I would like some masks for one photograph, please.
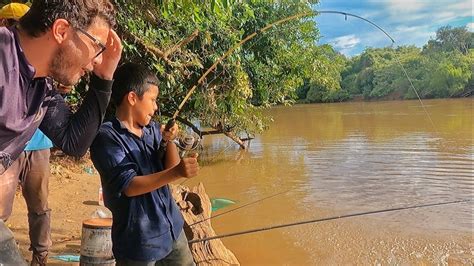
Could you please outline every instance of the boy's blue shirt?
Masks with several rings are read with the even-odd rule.
[[[146,194],[132,197],[127,197],[123,192],[135,176],[152,174],[163,170],[163,166],[156,156],[162,136],[159,124],[152,121],[149,125],[143,128],[143,134],[141,138],[129,132],[116,117],[111,120],[104,123],[101,127],[90,149],[91,158],[101,178],[105,206],[109,208],[113,215],[112,238],[114,255],[117,260],[126,259],[144,261],[152,261],[159,260],[165,257],[171,252],[173,241],[178,238],[184,223],[182,216],[172,196],[168,185]]]

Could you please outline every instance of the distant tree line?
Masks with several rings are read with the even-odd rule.
[[[374,100],[387,99],[412,99],[417,97],[411,86],[409,80],[405,75],[401,66],[402,64],[421,98],[437,98],[460,97],[472,95],[474,90],[473,76],[474,56],[474,33],[470,32],[465,28],[445,26],[438,29],[435,38],[428,41],[421,49],[414,46],[404,46],[396,48],[368,48],[361,54],[352,58],[348,59],[332,51],[330,56],[337,59],[332,60],[335,69],[327,74],[334,75],[333,79],[339,81],[328,87],[318,81],[309,81],[297,89],[297,94],[300,101],[305,102],[329,102],[344,101],[356,99]]]
[[[383,99],[410,99],[415,97],[408,80],[404,75],[398,61],[404,66],[422,98],[457,97],[471,93],[474,87],[472,77],[474,57],[473,34],[464,28],[445,27],[438,29],[435,39],[429,41],[422,49],[410,46],[395,48],[367,49],[360,55],[348,59],[328,45],[318,45],[319,31],[314,18],[308,17],[289,21],[269,29],[237,48],[210,73],[185,104],[178,120],[182,123],[193,127],[192,121],[198,121],[205,129],[193,128],[200,134],[222,133],[242,144],[238,137],[244,132],[252,134],[264,130],[271,118],[264,115],[263,110],[277,104],[292,104],[296,102],[333,102],[360,99],[372,100]],[[295,15],[311,12],[319,0],[247,0],[216,0],[200,1],[178,0],[112,0],[118,11],[118,32],[122,39],[124,47],[122,62],[137,62],[147,66],[154,71],[160,80],[160,96],[158,101],[161,113],[168,116],[174,112],[189,90],[215,62],[244,38],[281,19]],[[73,106],[79,104],[87,87],[82,83],[67,97]]]

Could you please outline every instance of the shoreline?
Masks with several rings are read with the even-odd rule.
[[[94,213],[100,210],[107,213],[111,213],[106,207],[98,205],[99,195],[100,179],[87,156],[77,160],[67,156],[59,156],[51,155],[51,172],[49,188],[50,193],[49,198],[49,206],[51,210],[51,230],[52,244],[49,254],[48,265],[78,265],[78,262],[65,262],[51,258],[57,255],[80,255],[82,227],[82,222],[93,217]],[[31,251],[29,251],[28,221],[26,205],[19,189],[17,189],[12,214],[5,224],[12,231],[19,248],[22,257],[29,263],[31,260]],[[228,250],[220,252],[224,254],[231,253],[233,257],[232,251]],[[208,216],[210,213],[210,201],[208,203],[209,211]],[[197,220],[203,219],[196,216]],[[220,249],[225,245],[221,244]],[[172,185],[173,188],[178,185]],[[209,197],[205,195],[208,201]],[[184,218],[188,220],[189,216]],[[199,246],[194,243],[193,246]]]

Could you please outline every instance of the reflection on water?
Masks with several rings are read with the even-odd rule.
[[[290,191],[272,199],[212,220],[218,234],[309,219],[396,207],[473,198],[474,189],[473,166],[473,110],[472,99],[455,100],[433,100],[424,102],[432,119],[433,125],[417,101],[307,105],[274,108],[268,112],[275,120],[270,129],[252,141],[249,151],[240,153],[237,147],[223,137],[205,137],[204,142],[208,165],[203,166],[200,176],[186,184],[204,182],[210,196],[230,198],[244,204],[289,189]],[[281,265],[336,264],[355,263],[359,264],[390,263],[455,263],[468,264],[473,261],[473,203],[458,204],[394,212],[281,229],[225,239],[225,244],[233,251],[244,265]]]

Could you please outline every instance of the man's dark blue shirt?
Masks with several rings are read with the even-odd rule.
[[[149,175],[163,170],[163,166],[157,156],[160,141],[162,137],[159,128],[159,124],[152,122],[143,129],[142,138],[132,134],[116,117],[102,125],[97,136],[90,149],[92,160],[101,177],[105,205],[110,209],[113,215],[112,237],[113,243],[113,252],[116,259],[126,259],[144,261],[155,261],[164,258],[171,252],[173,241],[177,239],[183,227],[184,222],[180,212],[171,194],[169,187],[165,186],[151,192],[138,196],[128,197],[123,193],[135,176]]]

